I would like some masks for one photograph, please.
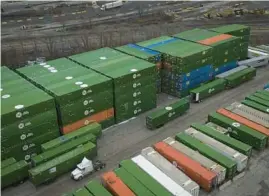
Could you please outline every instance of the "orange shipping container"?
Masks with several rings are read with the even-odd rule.
[[[217,112],[229,118],[234,120],[251,128],[258,131],[259,132],[265,134],[267,136],[269,136],[269,129],[259,124],[249,120],[248,119],[241,116],[237,114],[231,112],[223,108],[221,108],[217,110]]]
[[[216,174],[213,172],[208,170],[202,166],[197,162],[193,160],[184,154],[178,151],[171,146],[163,142],[159,142],[154,145],[154,149],[157,151],[168,160],[174,164],[187,175],[204,189],[208,192],[210,192],[215,184],[216,182]]]
[[[78,129],[82,127],[91,124],[89,123],[97,122],[99,123],[110,118],[114,116],[114,108],[109,108],[111,109],[105,110],[90,116],[82,119],[71,124],[67,125],[62,128],[62,133],[65,134],[69,133]]]
[[[218,42],[231,38],[233,36],[226,34],[223,34],[219,35],[209,38],[199,41],[199,43],[207,45],[210,45],[215,43]]]
[[[135,196],[135,194],[124,184],[120,178],[118,178],[114,172],[110,171],[102,175],[102,180],[107,189],[115,196]]]

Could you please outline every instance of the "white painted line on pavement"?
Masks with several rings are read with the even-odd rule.
[[[28,17],[27,21],[31,21],[33,19],[29,18]]]
[[[40,17],[37,19],[41,20],[45,18],[44,17]]]
[[[52,16],[56,18],[60,16],[57,15]]]
[[[18,23],[22,22],[22,20],[17,20]]]
[[[7,22],[2,22],[2,26],[3,25],[7,24]]]

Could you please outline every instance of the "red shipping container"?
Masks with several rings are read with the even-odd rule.
[[[115,196],[135,196],[135,195],[122,181],[119,177],[117,177],[115,173],[111,171],[106,173],[101,176],[102,180],[103,183],[110,192]]]
[[[189,157],[173,148],[173,147],[163,142],[159,142],[154,145],[154,149],[157,151],[168,160],[178,167],[181,170],[193,180],[197,183],[205,190],[209,193],[213,188],[217,181],[217,178],[215,173],[209,170],[208,170],[202,166],[197,162],[193,160]]]

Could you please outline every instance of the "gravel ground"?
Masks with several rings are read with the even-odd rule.
[[[207,114],[221,107],[243,99],[247,95],[257,90],[262,88],[265,83],[268,82],[269,68],[263,68],[258,71],[256,78],[234,89],[225,91],[210,98],[199,104],[192,104],[190,110],[183,116],[169,123],[156,131],[150,131],[145,128],[145,114],[140,116],[137,118],[126,123],[104,130],[104,134],[98,143],[99,148],[98,152],[99,154],[98,159],[105,161],[108,167],[104,170],[110,170],[116,167],[120,160],[129,158],[139,153],[140,150],[170,136],[173,136],[177,133],[187,128],[192,122],[203,122],[207,119]],[[267,196],[269,192],[269,163],[269,150],[267,149],[264,151],[259,153],[255,152],[251,159],[249,168],[244,177],[239,179],[221,191],[217,190],[209,194],[212,196]],[[99,176],[104,171],[100,171],[78,182],[71,181],[69,173],[59,178],[52,184],[38,187],[37,189],[28,181],[17,187],[8,188],[2,192],[2,196],[36,196],[59,195],[61,194],[82,186],[88,181]],[[159,106],[162,106],[174,101],[175,98],[162,94],[159,97]],[[202,191],[201,195],[209,195]]]

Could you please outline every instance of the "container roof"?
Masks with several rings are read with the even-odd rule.
[[[114,50],[110,48],[102,48],[97,50],[83,53],[69,57],[71,59],[85,66],[97,71],[98,72],[104,74],[109,77],[115,79],[123,76],[128,75],[134,72],[138,72],[147,68],[154,67],[155,67],[155,65],[146,61],[139,59],[135,57],[124,54],[118,51]]]

